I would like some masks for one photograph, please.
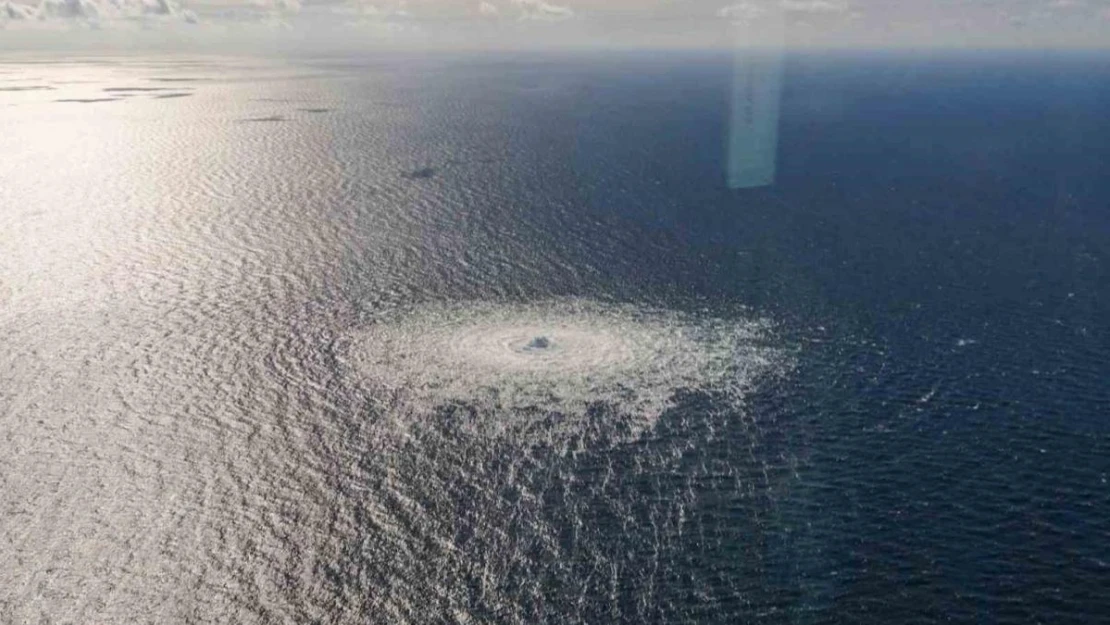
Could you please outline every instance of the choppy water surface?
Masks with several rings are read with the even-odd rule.
[[[725,190],[721,152],[730,69],[720,58],[637,56],[614,58],[384,58],[283,64],[234,58],[0,63],[0,623],[272,622],[387,623],[1090,621],[1110,611],[1110,303],[1107,128],[1095,122],[1110,103],[1100,59],[791,59],[785,75],[778,185],[767,190]]]

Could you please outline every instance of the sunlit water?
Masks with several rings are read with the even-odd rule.
[[[779,185],[741,193],[724,189],[722,149],[730,70],[716,57],[445,59],[431,57],[288,64],[223,59],[0,64],[0,622],[153,623],[928,622],[954,620],[1085,622],[1110,611],[1110,366],[1108,189],[1097,164],[1110,162],[1096,120],[1108,93],[1087,87],[1093,60],[1072,58],[1049,68],[982,58],[962,64],[801,60],[786,66]]]

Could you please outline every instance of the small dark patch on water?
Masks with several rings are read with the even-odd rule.
[[[12,92],[35,91],[52,90],[55,88],[48,86],[37,85],[35,86],[22,86],[4,87],[0,87],[0,92]]]
[[[333,109],[327,108],[300,108],[296,110],[301,112],[312,113],[324,113],[329,112]]]
[[[195,77],[155,77],[150,79],[153,82],[181,83],[202,82],[208,80],[207,78]]]
[[[114,97],[108,97],[104,98],[67,98],[54,100],[55,102],[68,103],[85,103],[108,102],[120,101],[122,98]]]
[[[170,93],[156,94],[151,97],[158,99],[167,99],[187,97],[194,95],[193,93],[186,92],[182,93]]]
[[[286,117],[279,115],[270,115],[272,116],[267,116],[251,118],[246,118],[237,120],[237,121],[246,123],[247,122],[279,122],[286,121]]]
[[[402,173],[402,177],[408,179],[429,179],[435,176],[438,171],[432,167],[426,167],[407,172]]]
[[[138,93],[149,92],[168,91],[173,89],[166,87],[106,87],[102,91],[114,93]]]

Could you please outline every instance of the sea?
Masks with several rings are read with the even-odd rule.
[[[0,624],[724,623],[1097,623],[1110,616],[1110,55],[1081,51],[789,51],[781,58],[770,184],[731,189],[727,180],[736,57],[727,52],[644,51],[499,53],[383,52],[304,58],[197,55],[7,56],[0,60]]]

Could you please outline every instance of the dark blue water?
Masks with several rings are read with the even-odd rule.
[[[814,515],[828,561],[809,571],[824,584],[820,609],[837,620],[1022,622],[1088,620],[1107,611],[1107,423],[1110,377],[1107,370],[1107,237],[1110,232],[1107,125],[1098,120],[1108,101],[1105,59],[978,56],[861,64],[855,69],[827,72],[831,63],[797,62],[785,106],[781,211],[770,217],[775,247],[799,270],[797,296],[835,313],[833,327],[858,341],[853,349],[834,339],[825,355],[845,377],[814,398],[813,498],[800,507],[799,522]],[[848,93],[838,116],[822,119],[805,115],[806,103]]]
[[[381,57],[292,63],[121,59],[74,64],[5,64],[4,152],[0,173],[0,520],[0,622],[476,623],[1093,623],[1110,616],[1110,106],[1110,58],[1088,53],[986,53],[806,53],[785,57],[775,185],[737,191],[724,186],[732,62],[726,55],[675,53]],[[755,318],[770,324],[759,342],[779,365],[738,391],[707,375],[713,367],[677,366],[673,383],[644,361],[654,348],[687,363],[692,349],[722,350],[723,341],[679,342],[664,327],[742,327]],[[492,339],[564,319],[579,350],[559,357],[565,326],[524,335],[551,339],[551,396],[523,409],[504,398],[526,377]],[[405,376],[356,364],[366,330],[392,325],[395,342],[365,348],[411,375],[427,362],[419,410],[380,387]],[[671,406],[643,423],[627,419],[633,400],[673,388]],[[600,362],[627,373],[626,394],[573,377]],[[472,378],[496,388],[453,394],[443,389]],[[464,338],[474,353],[449,352]]]
[[[682,546],[683,563],[668,581],[680,588],[685,575],[721,581],[720,591],[681,616],[698,622],[1090,622],[1110,613],[1110,130],[1110,65],[1103,55],[979,54],[794,56],[786,62],[777,184],[767,189],[728,191],[721,186],[722,82],[717,65],[668,67],[666,61],[592,62],[583,73],[595,79],[569,102],[548,103],[555,126],[566,130],[566,167],[575,171],[571,191],[592,216],[614,230],[636,231],[637,264],[611,279],[672,297],[749,303],[790,322],[801,350],[796,375],[765,395],[760,412],[790,425],[764,450],[786,449],[804,459],[784,501],[768,504],[754,531],[727,514],[746,500],[728,484],[708,482],[692,514],[708,533]],[[736,454],[726,446],[706,445],[693,453],[692,464]],[[759,580],[746,579],[751,550],[761,553]],[[762,603],[744,602],[746,584],[759,585]],[[682,254],[652,253],[650,245],[682,250]],[[658,606],[652,617],[667,621],[668,607]]]

